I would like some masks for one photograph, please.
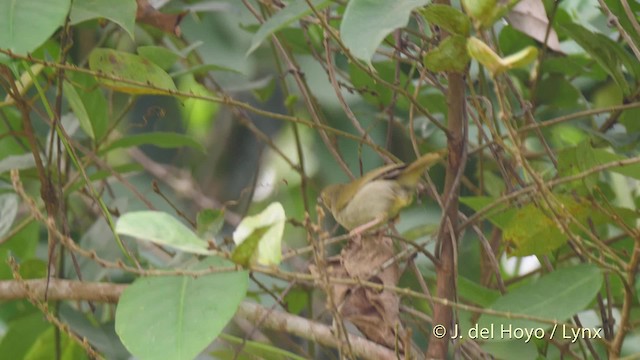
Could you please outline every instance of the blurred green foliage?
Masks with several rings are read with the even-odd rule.
[[[289,334],[266,330],[240,347],[239,340],[256,335],[241,322],[228,321],[244,299],[322,323],[326,304],[320,285],[304,280],[314,259],[312,244],[343,233],[315,200],[325,185],[350,180],[390,160],[408,162],[425,153],[448,147],[448,71],[466,75],[465,166],[456,170],[460,196],[461,224],[441,224],[446,162],[433,167],[416,203],[402,212],[396,226],[399,234],[422,250],[411,254],[420,272],[404,271],[399,286],[414,292],[402,297],[402,304],[430,318],[434,313],[421,285],[422,276],[433,295],[437,278],[437,234],[441,226],[457,226],[457,318],[462,330],[510,321],[516,312],[520,326],[549,328],[551,321],[566,322],[579,318],[583,327],[604,328],[608,340],[570,343],[564,339],[525,341],[478,341],[479,347],[461,344],[469,357],[538,358],[627,356],[640,351],[638,292],[640,176],[639,157],[640,62],[639,3],[625,0],[589,1],[520,1],[538,9],[531,24],[515,23],[511,17],[520,8],[494,1],[464,1],[453,8],[420,0],[341,1],[264,1],[151,1],[162,12],[136,18],[136,0],[33,0],[28,3],[0,1],[0,275],[4,284],[24,284],[24,279],[45,280],[50,269],[60,278],[108,284],[134,283],[119,306],[118,324],[113,306],[92,302],[48,301],[30,295],[0,303],[0,354],[7,358],[86,358],[95,350],[106,358],[149,358],[155,340],[187,344],[172,348],[171,358],[190,358],[203,351],[222,359],[249,358],[257,354],[276,359],[339,356],[335,350]],[[242,254],[233,258],[232,233],[245,216],[257,214],[277,202],[282,204],[288,221],[271,244],[282,244],[283,263],[262,268],[250,261],[268,229],[261,221]],[[426,348],[432,325],[402,311],[399,317],[419,347]],[[163,216],[131,221],[129,232],[115,231],[119,216],[138,210],[155,210]],[[56,228],[73,240],[64,246],[40,214],[49,214]],[[324,247],[326,256],[340,254],[344,242],[337,241]],[[509,62],[508,56],[530,47],[526,61]],[[201,324],[203,314],[226,314],[216,322]],[[68,330],[43,321],[43,313],[68,325]],[[179,315],[153,330],[156,320],[175,313]],[[22,192],[10,177],[12,169],[19,170]],[[508,64],[492,71],[485,57]],[[467,54],[471,35],[481,54]],[[485,316],[469,305],[500,312]],[[540,31],[559,42],[540,43]],[[146,329],[156,340],[138,337]],[[219,257],[236,260],[247,271]],[[150,328],[136,330],[138,320]]]

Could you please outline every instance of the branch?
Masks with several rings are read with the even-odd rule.
[[[235,316],[249,321],[262,327],[277,331],[285,332],[302,338],[314,341],[321,345],[334,348],[339,346],[341,340],[334,336],[330,326],[314,322],[304,318],[279,311],[273,310],[251,302],[243,301],[240,305]],[[48,300],[79,300],[110,303],[116,303],[124,290],[128,285],[124,284],[86,282],[55,279],[51,279],[48,290]],[[0,281],[0,301],[24,299],[28,298],[29,293],[34,294],[43,299],[46,286],[46,279],[37,279],[20,281]],[[349,335],[349,339],[354,355],[364,359],[397,359],[394,351],[383,346],[358,336]]]
[[[301,317],[277,311],[273,311],[257,304],[244,301],[240,306],[235,315],[247,319],[253,323],[257,323],[261,326],[274,330],[284,332],[314,341],[321,345],[336,348],[340,346],[341,340],[333,335],[332,328],[328,326],[311,321]],[[396,354],[392,350],[358,336],[348,335],[352,353],[359,358],[370,359],[397,359]]]
[[[447,72],[448,84],[447,95],[448,116],[447,133],[448,157],[443,194],[443,217],[441,222],[437,240],[436,253],[439,263],[436,268],[436,282],[437,296],[451,302],[457,302],[457,294],[456,283],[457,279],[458,247],[460,230],[458,224],[460,180],[464,171],[466,159],[466,120],[465,83],[463,74],[455,72]],[[453,308],[440,303],[435,303],[433,310],[433,325],[438,326],[443,326],[446,334],[450,334],[456,320],[453,313]],[[430,359],[446,359],[450,340],[448,336],[440,337],[432,332],[429,341],[426,357]],[[451,6],[450,0],[440,0],[435,3]],[[443,31],[442,41],[450,35]]]
[[[54,279],[51,278],[47,296],[47,300],[72,300],[76,301],[81,300],[96,302],[117,303],[120,296],[127,285],[108,283],[96,283]],[[36,280],[10,281],[0,281],[0,301],[25,299],[29,297],[29,294],[35,295],[39,298],[44,300],[46,285],[46,279],[34,279]]]

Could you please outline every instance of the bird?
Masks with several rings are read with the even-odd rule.
[[[334,218],[341,226],[350,231],[350,235],[360,235],[366,231],[375,228],[396,217],[401,209],[411,204],[413,200],[413,195],[420,181],[422,174],[447,154],[446,149],[423,155],[410,164],[392,164],[380,167],[369,172],[357,179],[345,184],[336,184],[330,185],[323,189],[320,195],[320,199],[325,206],[332,214]]]

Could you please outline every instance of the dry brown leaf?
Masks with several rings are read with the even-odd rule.
[[[391,291],[380,291],[359,286],[335,284],[332,288],[334,298],[343,319],[354,324],[363,335],[368,339],[391,348],[400,347],[400,352],[404,348],[401,343],[405,338],[405,334],[400,323],[399,310],[400,299],[396,293]],[[364,238],[353,240],[343,249],[339,257],[335,257],[327,260],[326,268],[330,276],[351,278],[374,282],[390,286],[396,286],[399,279],[399,270],[396,262],[381,271],[382,265],[395,256],[391,239],[382,235],[371,235]],[[309,267],[312,273],[317,274],[317,267]]]
[[[156,9],[146,0],[136,0],[137,4],[136,21],[139,22],[144,23],[157,28],[164,32],[180,36],[181,32],[179,24],[186,13],[174,14],[167,14],[160,12]]]
[[[522,0],[514,7],[506,17],[510,25],[534,39],[540,42],[544,42],[549,22],[542,0]],[[547,47],[552,50],[562,53],[557,35],[553,28],[550,28],[547,42]]]

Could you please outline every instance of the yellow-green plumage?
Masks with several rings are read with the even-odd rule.
[[[372,170],[361,177],[349,183],[330,185],[322,191],[321,196],[324,203],[331,212],[338,223],[350,231],[368,224],[380,224],[395,217],[401,209],[411,204],[415,190],[423,173],[440,159],[446,151],[425,154],[409,165],[403,164],[394,164],[385,166]]]

